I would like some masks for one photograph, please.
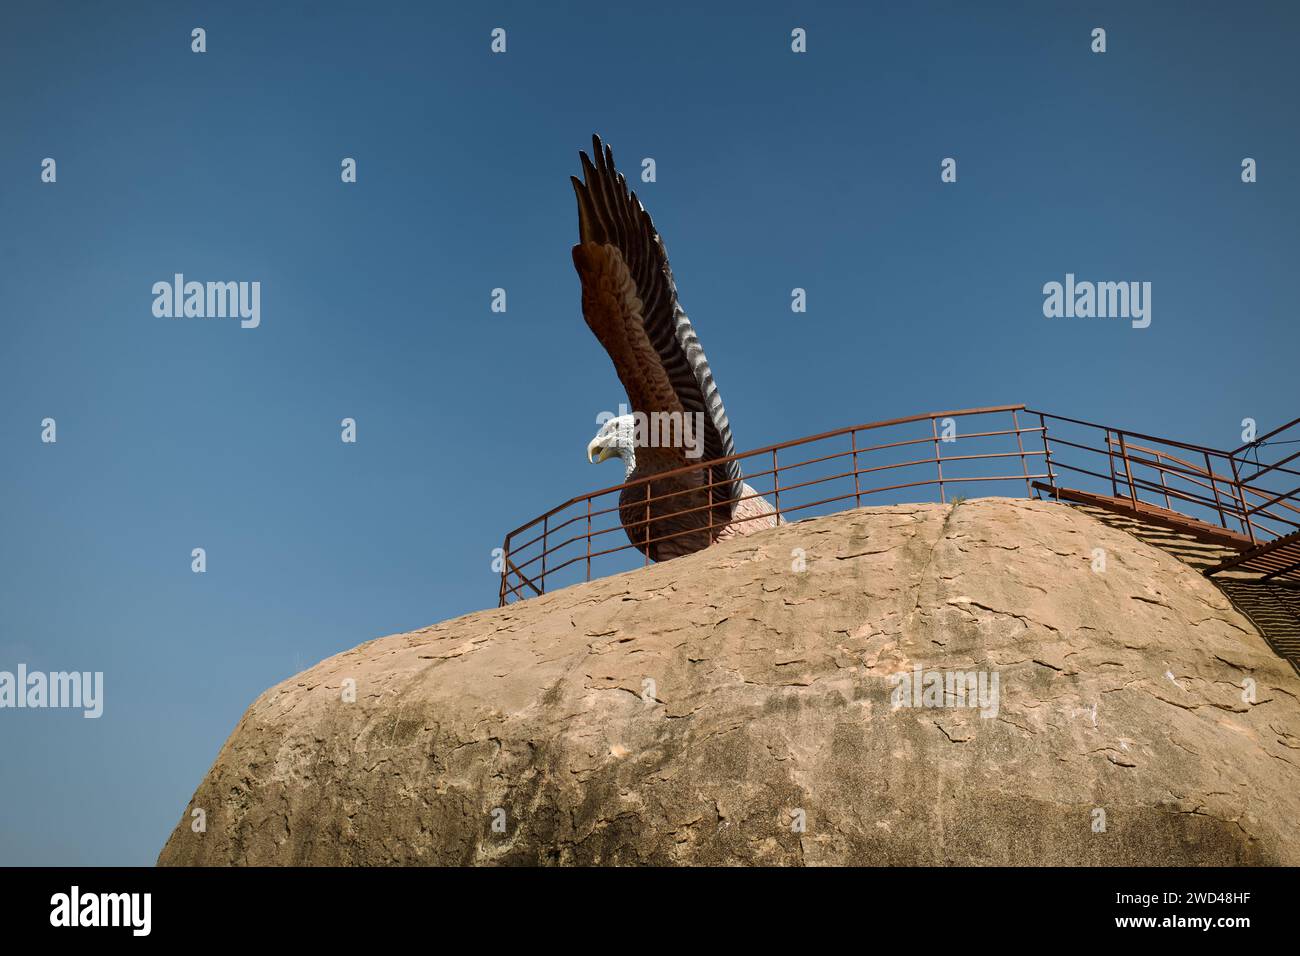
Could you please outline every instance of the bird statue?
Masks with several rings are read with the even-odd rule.
[[[593,135],[594,161],[580,150],[585,182],[571,176],[577,199],[580,240],[571,253],[581,284],[583,317],[612,360],[633,412],[607,419],[587,447],[588,460],[595,463],[617,458],[624,464],[625,482],[652,479],[620,491],[619,514],[624,530],[637,549],[656,562],[699,551],[716,541],[777,526],[774,508],[744,480],[738,460],[724,460],[735,454],[731,429],[711,371],[692,324],[680,304],[664,246],[647,211],[615,168],[612,150]],[[701,460],[714,462],[707,467],[671,474]]]

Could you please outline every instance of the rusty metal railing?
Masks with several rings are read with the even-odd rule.
[[[947,503],[950,491],[961,489],[963,498],[1023,483],[1026,497],[1061,495],[1060,477],[1068,477],[1070,486],[1242,549],[1300,529],[1300,487],[1279,491],[1299,474],[1300,451],[1268,462],[1260,457],[1261,448],[1281,447],[1300,438],[1300,418],[1235,451],[1224,451],[1028,409],[1023,405],[1003,405],[918,415],[847,427],[682,468],[575,497],[509,533],[504,540],[499,605],[650,562],[651,546],[681,535],[702,533],[700,527],[660,535],[665,519],[701,512],[708,515],[707,532],[714,534],[713,504],[716,486],[709,469],[720,461],[739,461],[755,497],[765,497],[782,523],[873,503],[915,502],[920,488]],[[694,471],[702,472],[709,504],[651,513],[653,506],[686,492],[651,495],[651,482]],[[643,517],[632,520],[619,509],[623,492]],[[1008,460],[1019,463],[1006,473]]]
[[[1028,496],[1035,480],[1050,477],[1040,466],[1046,454],[1041,425],[1020,422],[1023,405],[1005,405],[918,415],[843,428],[730,456],[741,463],[746,483],[772,506],[780,523],[859,506],[866,500],[889,503],[916,498],[916,488],[936,489],[941,502],[955,491],[987,493],[1010,482],[1022,484]],[[664,502],[679,493],[650,496],[650,481],[700,470],[711,496],[717,491],[706,461],[576,497],[507,534],[504,542],[499,594],[500,604],[648,563],[650,546],[683,534],[699,534],[698,529],[665,534],[651,533],[664,519],[708,510],[710,534],[715,530],[710,505],[674,509]],[[626,491],[645,503],[645,517],[632,521],[621,520],[619,498]],[[1008,461],[1015,463],[1011,473],[1004,473]]]
[[[1227,451],[1027,409],[1027,414],[1037,415],[1046,435],[1050,423],[1056,474],[1069,479],[1070,487],[1107,494],[1116,501],[1126,499],[1133,509],[1164,518],[1177,528],[1181,518],[1190,532],[1212,537],[1216,527],[1225,543],[1252,547],[1300,529],[1300,487],[1284,488],[1300,475],[1300,471],[1289,467],[1300,453],[1292,454],[1270,463],[1260,458],[1261,448],[1282,447],[1283,435],[1300,435],[1300,418],[1239,449]],[[1061,449],[1069,450],[1072,459],[1058,454]]]

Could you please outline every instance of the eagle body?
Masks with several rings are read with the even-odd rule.
[[[624,488],[619,495],[619,513],[622,524],[633,544],[656,562],[703,550],[718,536],[709,530],[709,497],[703,470],[696,470],[660,478],[652,477],[681,467],[681,463],[662,449],[642,449],[638,457],[638,467],[633,470],[628,481],[651,478],[647,483]],[[730,520],[729,508],[714,510],[715,519],[723,511],[721,527]]]
[[[686,448],[639,444],[625,416],[606,422],[588,447],[589,460],[606,460],[617,455],[624,463],[626,481],[652,480],[621,490],[619,516],[630,542],[656,562],[701,550],[714,541],[776,526],[775,510],[745,482],[735,454],[731,428],[711,370],[691,322],[680,305],[663,243],[647,212],[614,166],[612,151],[593,136],[595,162],[580,152],[585,181],[572,178],[578,203],[579,241],[571,253],[581,283],[583,317],[610,357],[635,413],[689,417],[703,422],[702,458],[713,463],[708,468],[668,475],[700,459],[688,457]]]

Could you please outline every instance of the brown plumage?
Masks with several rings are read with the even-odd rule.
[[[609,355],[635,414],[664,413],[703,421],[702,458],[708,461],[734,455],[731,429],[704,352],[680,303],[662,242],[648,213],[615,168],[612,151],[593,136],[594,161],[581,152],[585,181],[572,178],[578,204],[579,242],[573,249],[573,260],[582,284],[582,310],[587,323]],[[620,494],[620,517],[631,541],[657,561],[700,550],[712,541],[776,525],[771,507],[744,482],[738,462],[729,461],[701,470],[650,482],[648,507],[645,487],[626,489]],[[624,462],[628,482],[673,470],[701,460],[687,456],[685,447],[652,447],[632,442],[623,428],[605,426],[587,450],[602,449],[602,461],[616,453]]]

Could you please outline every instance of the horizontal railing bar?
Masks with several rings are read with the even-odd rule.
[[[1244,482],[1253,481],[1265,473],[1276,470],[1289,474],[1296,475],[1300,475],[1300,471],[1281,467],[1287,462],[1300,459],[1300,451],[1299,451],[1265,467],[1261,468],[1252,475],[1248,477],[1239,479]],[[1246,461],[1249,465],[1258,463]]]
[[[1190,477],[1180,471],[1181,467],[1162,467],[1158,463],[1136,456],[1131,455],[1127,458],[1132,464],[1141,465],[1152,468],[1160,472],[1182,477],[1192,482]],[[1233,485],[1231,477],[1220,476],[1216,479],[1220,484]],[[1199,482],[1200,486],[1212,488],[1211,484],[1204,482]],[[1206,474],[1205,472],[1199,472],[1198,474]],[[1213,471],[1207,474],[1213,475]]]
[[[1258,506],[1247,510],[1246,515],[1253,514],[1270,505],[1289,498],[1294,499],[1300,492],[1300,486],[1289,492],[1283,493],[1274,498],[1269,500]],[[1276,518],[1273,520],[1285,520]]]
[[[885,491],[917,486],[940,484],[938,477],[904,485],[886,486],[868,491],[853,492],[781,510],[783,515],[797,511],[860,496],[864,497]],[[1031,480],[1047,478],[1047,474],[1031,474],[1026,476],[1023,472],[1019,474],[987,478],[975,477],[952,478],[945,476],[941,483],[960,482],[1003,481],[1023,482],[1027,477]],[[782,485],[782,492],[787,489]]]
[[[1144,446],[1129,443],[1125,443],[1125,448],[1157,456],[1156,464],[1130,455],[1130,462],[1142,462],[1162,471],[1177,469],[1166,468],[1157,460],[1161,457],[1166,458],[1198,476],[1207,478],[1222,483],[1233,484],[1233,477],[1229,474],[1221,474],[1186,461],[1164,451],[1148,448]],[[1116,449],[1120,447],[1117,440],[1111,439],[1112,448]]]
[[[1210,454],[1229,459],[1233,453],[1218,449],[1159,437],[1143,433],[1103,425],[1078,419],[1055,415],[1027,408],[1027,414],[1035,414],[1058,421],[1065,421],[1099,430],[1106,431],[1181,448],[1187,450]],[[1053,437],[1053,441],[1059,440]]]

